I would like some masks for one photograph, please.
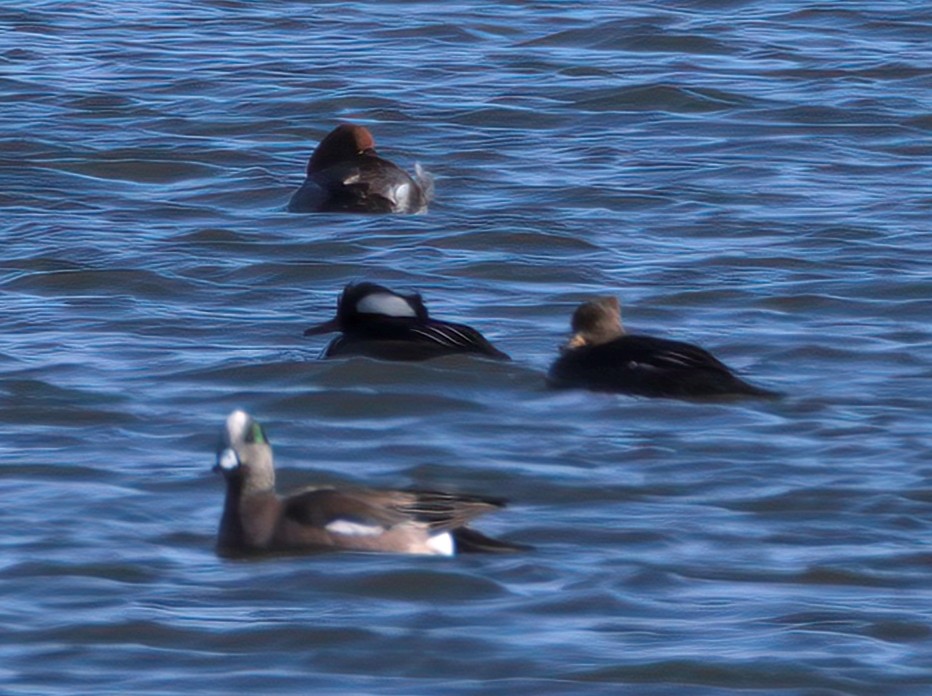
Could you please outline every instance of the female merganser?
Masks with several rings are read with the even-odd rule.
[[[388,360],[417,361],[458,353],[475,353],[502,360],[510,360],[509,356],[496,348],[476,330],[466,325],[431,319],[419,293],[402,295],[372,282],[346,285],[338,301],[337,312],[333,319],[307,329],[303,335],[313,335],[337,331],[342,333],[323,350],[322,357],[333,357],[359,355]]]
[[[573,336],[562,349],[561,353],[550,369],[549,380],[554,387],[578,387],[599,391],[608,391],[655,397],[691,398],[730,395],[777,396],[776,393],[753,386],[734,375],[728,367],[702,348],[686,343],[648,336],[626,334],[621,323],[620,303],[616,297],[600,297],[580,305],[572,315]]]
[[[287,210],[295,212],[416,213],[426,210],[432,187],[431,178],[418,167],[414,178],[393,163],[376,154],[373,136],[366,127],[350,124],[341,124],[327,135],[318,145],[309,161],[306,180],[290,200]]]
[[[262,426],[243,410],[236,410],[227,417],[214,470],[222,472],[226,480],[226,497],[218,534],[217,551],[224,555],[333,550],[373,551],[451,556],[463,552],[512,552],[528,548],[488,537],[466,526],[473,518],[504,507],[504,501],[492,498],[412,490],[339,489],[331,487],[308,487],[282,498],[276,492],[272,449]]]

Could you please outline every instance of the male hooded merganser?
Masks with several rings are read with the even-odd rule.
[[[364,282],[346,285],[339,299],[336,316],[331,320],[307,329],[304,335],[313,335],[337,331],[342,333],[324,349],[322,357],[333,357],[359,355],[388,360],[417,361],[458,353],[475,353],[502,360],[510,360],[509,356],[496,348],[476,330],[466,325],[431,319],[419,293],[403,295],[373,283]]]
[[[242,555],[269,552],[287,552],[337,550],[373,551],[451,556],[463,552],[510,552],[528,549],[488,537],[466,526],[473,518],[503,507],[505,503],[499,499],[414,490],[339,489],[331,487],[308,487],[283,498],[276,493],[272,450],[263,427],[244,411],[236,410],[227,417],[214,470],[222,472],[226,480],[226,498],[219,529],[217,549],[223,555]]]
[[[773,392],[750,385],[733,374],[730,369],[704,349],[690,344],[649,336],[626,334],[621,323],[620,304],[616,297],[600,297],[580,305],[572,315],[573,336],[562,349],[561,355],[552,365],[549,375],[550,384],[559,387],[580,387],[598,391],[608,391],[655,397],[691,398],[730,395],[779,396]]]
[[[327,135],[318,145],[308,163],[306,180],[290,200],[287,210],[295,212],[414,213],[425,211],[432,191],[431,178],[418,167],[414,178],[393,163],[376,154],[373,136],[366,127],[350,124],[341,124]]]

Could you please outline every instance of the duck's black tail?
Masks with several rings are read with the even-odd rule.
[[[454,540],[457,553],[509,553],[534,550],[531,546],[511,543],[489,537],[469,527],[460,527],[451,531]]]

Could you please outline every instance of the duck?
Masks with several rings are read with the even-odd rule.
[[[348,283],[338,300],[336,314],[332,319],[306,329],[303,335],[308,336],[334,332],[341,332],[324,350],[320,357],[365,356],[384,360],[419,361],[459,353],[475,354],[498,360],[510,360],[510,356],[494,346],[477,330],[465,325],[431,318],[420,294],[402,294],[371,282]]]
[[[217,538],[217,551],[221,556],[236,557],[276,553],[295,553],[335,550],[382,552],[405,554],[451,556],[461,553],[505,553],[526,550],[530,548],[491,538],[467,526],[474,518],[505,507],[505,500],[475,495],[463,495],[427,490],[386,490],[362,488],[306,487],[284,496],[277,494],[272,448],[264,427],[245,410],[237,409],[230,413],[224,424],[214,470],[222,474],[226,483],[226,495]]]
[[[342,123],[325,136],[311,155],[306,172],[306,180],[290,199],[286,210],[296,213],[323,212],[376,213],[418,213],[426,211],[433,187],[431,178],[418,165],[414,178],[392,162],[381,157],[376,151],[374,138],[368,128],[350,123]]]
[[[562,388],[582,388],[595,391],[615,392],[648,397],[693,398],[729,396],[777,397],[778,393],[757,387],[736,376],[728,367],[703,348],[688,343],[651,336],[625,333],[621,320],[621,305],[617,297],[603,296],[584,302],[573,313],[571,322],[573,334],[549,369],[548,380],[551,386]]]

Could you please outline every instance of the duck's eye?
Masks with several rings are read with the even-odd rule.
[[[246,435],[245,440],[246,444],[268,444],[268,440],[264,430],[259,423],[253,423]]]

